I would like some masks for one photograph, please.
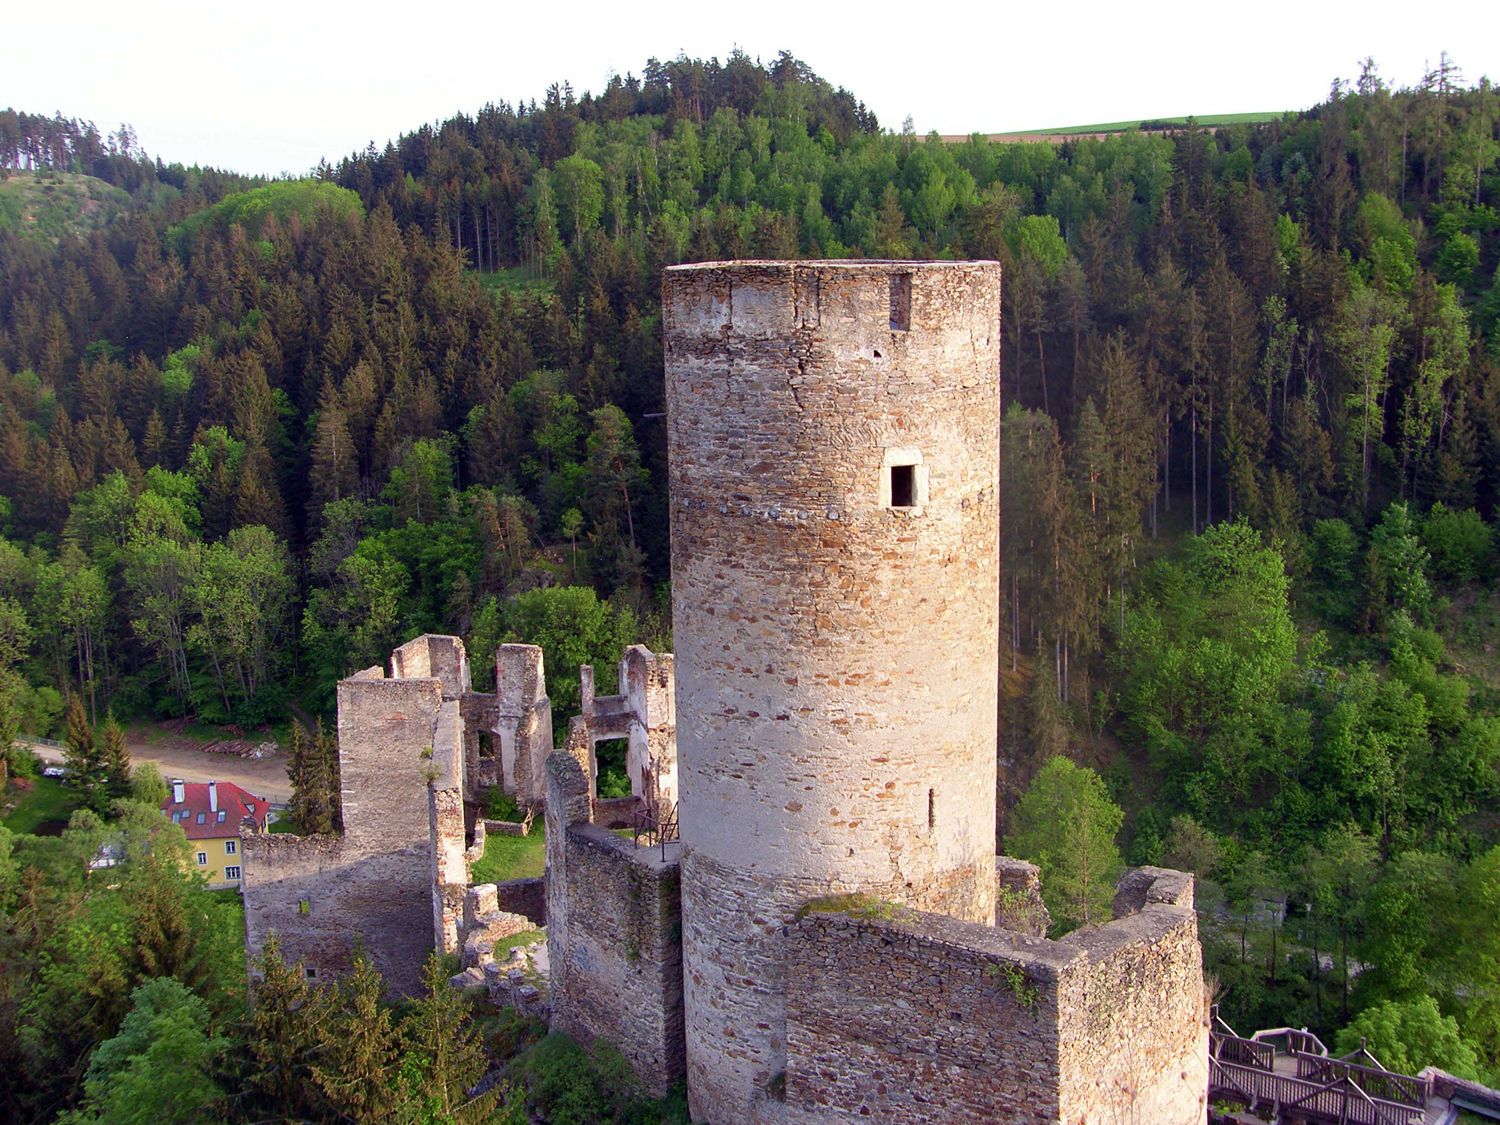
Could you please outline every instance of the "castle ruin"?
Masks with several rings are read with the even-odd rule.
[[[391,677],[374,668],[339,685],[346,837],[334,844],[263,837],[246,846],[247,925],[253,946],[275,927],[292,957],[315,948],[337,968],[318,909],[337,909],[375,950],[386,934],[357,913],[363,891],[324,904],[329,882],[376,860],[390,878],[384,923],[409,928],[382,955],[408,982],[429,945],[458,949],[476,920],[467,862],[474,854],[474,778],[485,777],[546,810],[548,1001],[553,1028],[613,1041],[656,1095],[685,1078],[695,1121],[746,1122],[1203,1122],[1206,1110],[1208,1036],[1191,877],[1147,867],[1122,879],[1112,922],[1048,941],[1033,868],[995,855],[999,562],[999,268],[990,262],[719,262],[666,270],[664,293],[675,657],[627,651],[618,696],[595,696],[589,674],[563,749],[552,753],[541,656],[501,651],[495,697],[476,697],[456,638],[421,637],[393,655]],[[632,802],[649,835],[620,836],[617,804],[597,799],[594,745],[628,737]],[[493,902],[519,901],[519,890],[501,885]]]

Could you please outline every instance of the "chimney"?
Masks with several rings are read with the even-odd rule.
[[[185,790],[183,781],[175,778],[172,782],[172,795],[174,804],[182,804],[185,800]]]
[[[211,812],[217,812],[218,808],[216,785],[216,781],[210,780],[208,783],[208,793],[210,809]]]

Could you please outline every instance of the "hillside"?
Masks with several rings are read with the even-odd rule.
[[[0,223],[0,728],[62,735],[68,695],[93,712],[255,725],[328,712],[335,682],[420,632],[460,632],[474,654],[511,639],[542,644],[558,713],[576,704],[578,663],[610,670],[626,640],[671,650],[660,290],[661,268],[691,259],[847,257],[998,259],[1002,265],[1004,771],[1012,797],[1056,754],[1093,766],[1128,814],[1117,843],[1128,859],[1177,863],[1199,873],[1210,964],[1236,1026],[1310,1025],[1329,1038],[1373,1022],[1397,1038],[1427,1015],[1476,1074],[1500,1072],[1500,936],[1484,903],[1500,902],[1500,745],[1496,525],[1500,507],[1500,91],[1454,82],[1448,62],[1416,89],[1388,89],[1373,67],[1309,112],[1165,131],[1132,129],[1055,145],[912,137],[883,131],[864,105],[786,54],[764,67],[740,56],[654,61],[590,94],[554,86],[529,103],[487,105],[322,165],[316,181],[268,186],[223,172],[158,164],[68,121],[23,115],[1,192],[73,199],[46,240]],[[0,1036],[0,1117],[83,1096],[39,1043]],[[0,1030],[60,978],[28,956],[0,960]],[[68,1041],[74,1059],[119,1030],[123,994]],[[15,172],[24,160],[93,171],[115,190],[90,211],[73,172]]]
[[[97,178],[76,173],[49,171],[15,172],[0,180],[0,226],[30,237],[53,241],[65,236],[79,236],[105,227],[117,218],[131,202],[126,192]]]

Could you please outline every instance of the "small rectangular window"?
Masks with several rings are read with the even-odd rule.
[[[206,865],[207,861],[207,855],[204,851],[197,853],[197,863],[201,866]]]
[[[889,303],[889,326],[892,331],[906,331],[910,329],[911,274],[894,274],[890,276]]]
[[[226,880],[239,880],[241,873],[241,868],[238,866],[227,866],[225,869],[225,876]]]
[[[891,467],[891,506],[903,508],[915,507],[916,502],[916,465],[897,465]]]
[[[236,854],[237,848],[237,841],[231,840],[225,842],[225,850],[226,854]]]
[[[206,814],[202,812],[198,812],[196,818],[196,823],[200,825],[206,823]]]
[[[222,824],[226,818],[226,811],[221,809],[217,813],[217,821]]]

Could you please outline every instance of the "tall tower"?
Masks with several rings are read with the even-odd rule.
[[[994,921],[998,553],[1000,274],[995,263],[825,261],[708,263],[666,270],[664,300],[682,860],[682,907],[688,1079],[694,1117],[718,1124],[776,1120],[785,1053],[786,997],[783,928],[809,898],[862,893],[975,922]]]

